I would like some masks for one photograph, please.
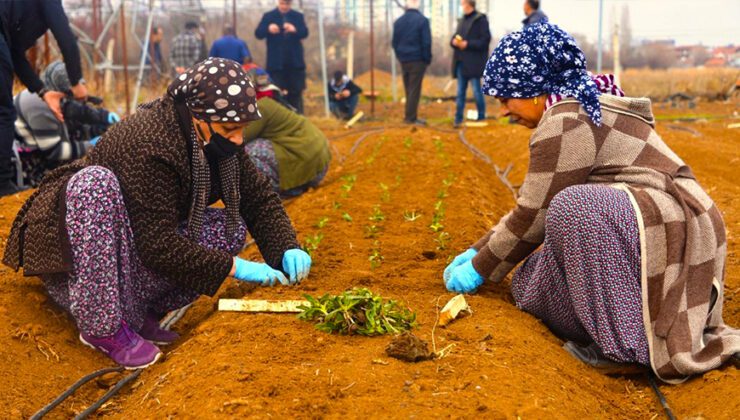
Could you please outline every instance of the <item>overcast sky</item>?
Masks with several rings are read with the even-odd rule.
[[[633,39],[674,39],[680,44],[696,44],[713,45],[740,44],[740,0],[604,0],[604,38],[609,35],[614,21],[613,16],[621,13],[623,5],[628,5],[632,29]],[[596,40],[598,32],[598,20],[599,0],[542,0],[542,10],[549,16],[550,20],[570,32],[584,34],[592,41]],[[492,19],[495,35],[499,36],[513,29],[519,29],[521,25],[523,0],[491,0],[493,7]]]

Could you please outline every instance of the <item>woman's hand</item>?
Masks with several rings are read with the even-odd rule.
[[[453,269],[449,277],[451,277],[446,282],[446,286],[449,291],[459,293],[475,293],[484,280],[472,265],[472,261],[468,261],[463,264]]]
[[[444,271],[443,277],[446,284],[449,279],[452,272],[455,268],[471,260],[477,254],[477,250],[471,248],[455,257],[452,262],[448,265]]]
[[[284,285],[288,285],[289,283],[282,272],[276,270],[264,263],[258,263],[244,260],[238,257],[235,257],[230,275],[241,281],[261,283],[264,286],[269,285],[273,287],[277,281]]]
[[[300,282],[308,276],[312,262],[311,257],[304,251],[300,249],[292,249],[285,252],[282,260],[283,270],[289,275],[291,284]]]

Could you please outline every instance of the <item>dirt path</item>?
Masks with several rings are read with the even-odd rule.
[[[662,411],[644,379],[607,378],[575,361],[561,349],[562,343],[537,320],[515,308],[506,283],[485,286],[478,295],[468,298],[475,314],[435,333],[436,347],[453,346],[450,355],[438,361],[409,364],[385,357],[384,349],[390,339],[334,336],[321,333],[290,315],[253,315],[213,312],[214,299],[201,298],[176,327],[184,336],[168,353],[165,361],[145,371],[133,387],[102,410],[113,417],[137,418],[178,416],[201,417],[376,417],[589,418],[660,418]],[[335,161],[323,187],[290,203],[287,207],[302,240],[322,238],[314,254],[315,266],[310,279],[298,288],[253,289],[250,298],[298,298],[304,293],[321,294],[359,285],[404,302],[418,313],[418,335],[431,343],[436,300],[452,297],[442,286],[441,273],[449,259],[479,237],[513,204],[511,193],[497,179],[492,168],[478,160],[460,143],[457,133],[403,127],[369,134],[358,144],[359,133],[335,139]],[[3,267],[0,271],[0,355],[4,381],[0,412],[27,417],[84,374],[110,364],[105,358],[79,345],[71,321],[48,303],[39,279],[24,278]],[[689,125],[703,136],[659,125],[659,131],[692,168],[724,212],[730,237],[725,316],[730,325],[740,325],[738,238],[740,219],[737,178],[740,155],[738,130],[726,130],[722,121]],[[662,387],[678,417],[729,418],[740,409],[740,374],[735,367],[726,367],[679,386]],[[528,130],[495,123],[485,129],[467,130],[467,138],[502,167],[513,161],[512,181],[519,184],[526,170]],[[106,391],[95,384],[88,386],[58,411],[71,416]],[[6,238],[10,222],[26,195],[0,200],[0,236]],[[322,125],[332,137],[341,133],[333,122]],[[228,280],[219,293],[234,293],[235,284]],[[429,226],[436,220],[444,229],[434,233]],[[244,255],[258,257],[255,248]],[[370,258],[381,263],[373,268]]]

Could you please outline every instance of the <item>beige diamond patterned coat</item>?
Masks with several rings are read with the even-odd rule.
[[[724,222],[718,209],[699,184],[690,169],[662,140],[654,129],[654,120],[649,99],[602,95],[603,124],[596,128],[576,100],[565,99],[547,110],[530,141],[530,164],[516,207],[474,246],[479,251],[472,264],[485,277],[498,282],[544,241],[545,217],[550,200],[565,187],[581,184],[603,184],[626,191],[629,195],[637,216],[641,243],[641,272],[643,317],[649,345],[652,369],[666,382],[680,382],[689,376],[716,368],[740,350],[740,330],[729,327],[722,321],[723,282],[727,245]]]

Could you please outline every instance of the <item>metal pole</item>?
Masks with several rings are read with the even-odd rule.
[[[327,71],[325,41],[323,15],[324,14],[323,7],[323,0],[317,1],[318,17],[318,23],[320,47],[321,59],[321,65],[324,96],[324,109],[326,118],[330,116],[329,104]]]
[[[236,4],[237,4],[236,0],[232,0],[232,23],[235,35],[236,36],[238,35],[237,26],[237,8]]]
[[[93,27],[92,29],[93,33],[92,34],[96,42],[100,34],[100,16],[99,12],[100,8],[99,0],[92,0]],[[96,67],[98,61],[97,56],[93,50],[92,57],[92,66],[93,76],[95,83],[95,89],[98,90],[100,89],[100,74],[97,72]],[[96,48],[94,44],[93,46],[94,50]]]
[[[597,65],[597,73],[601,74],[602,68],[602,55],[603,51],[602,40],[602,32],[603,10],[603,0],[599,0],[599,7],[598,30],[598,42]]]
[[[396,81],[397,79],[396,58],[391,44],[393,33],[393,12],[392,7],[391,0],[387,0],[387,4],[388,24],[387,30],[389,35],[389,50],[391,65],[391,83],[392,99],[394,103],[397,102],[397,85]]]
[[[371,102],[371,116],[375,117],[374,116],[375,108],[375,88],[374,77],[375,63],[374,40],[374,1],[370,0],[369,4],[370,29],[370,74],[371,94],[370,98]]]
[[[154,0],[149,0],[148,16],[145,39],[143,44],[139,66],[139,69],[134,94],[131,105],[131,108],[135,109],[138,104],[138,100],[142,82],[144,75],[144,67],[146,62],[146,58],[148,53],[153,22],[154,15],[153,8],[153,4]],[[152,56],[151,63],[152,63],[151,68],[154,69],[154,60]]]
[[[131,101],[129,91],[128,59],[127,54],[127,38],[126,33],[125,10],[124,1],[122,1],[120,6],[119,23],[121,34],[123,65],[123,72],[126,107],[126,116],[130,115],[130,109]]]

